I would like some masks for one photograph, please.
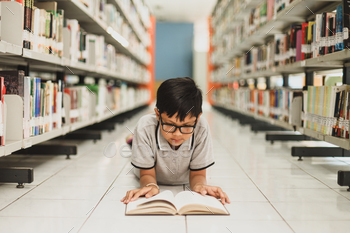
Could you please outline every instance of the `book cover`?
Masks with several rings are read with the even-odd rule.
[[[0,122],[0,142],[1,146],[4,146],[5,142],[4,141],[4,134],[5,134],[4,130],[4,126],[5,122],[4,121],[5,117],[4,106],[4,95],[6,92],[6,88],[4,82],[4,77],[0,77],[0,119],[1,117]]]
[[[325,55],[326,38],[326,28],[327,14],[325,11],[323,14],[322,12],[321,27],[321,34],[320,41],[319,54],[321,55]]]
[[[302,44],[301,47],[301,60],[305,60],[305,54],[307,50],[306,48],[307,46],[307,33],[308,23],[302,23],[302,29],[301,44]]]
[[[343,5],[342,3],[343,15],[342,13],[343,21],[343,45],[344,49],[347,48],[347,49],[350,48],[349,30],[350,26],[350,2],[346,0],[342,0]]]
[[[20,70],[18,71],[14,70],[16,71],[0,71],[0,76],[3,77],[4,77],[4,84],[6,88],[6,94],[11,94],[18,95],[23,98],[24,96],[24,71]]]
[[[296,61],[298,61],[302,60],[301,46],[302,44],[302,30],[298,30],[296,36],[297,34],[296,39]]]
[[[343,10],[342,5],[339,5],[336,10],[336,40],[335,51],[342,51],[343,49]]]

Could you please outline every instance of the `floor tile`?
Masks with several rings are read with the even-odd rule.
[[[350,202],[313,202],[309,203],[297,202],[271,202],[284,219],[288,221],[292,220],[299,221],[316,220],[333,221],[350,220]]]
[[[255,232],[264,233],[291,233],[293,232],[287,224],[283,221],[238,221],[232,220],[228,221],[223,219],[217,219],[214,221],[205,221],[198,219],[194,220],[189,218],[187,221],[188,233],[194,233],[198,232],[209,233],[235,232],[244,233],[257,233]]]
[[[312,232],[323,233],[332,233],[349,232],[350,226],[350,221],[288,221],[288,223],[296,233],[308,233]]]
[[[80,233],[89,233],[104,232],[115,233],[141,232],[164,233],[164,232],[171,233],[186,233],[186,226],[184,217],[154,216],[144,216],[140,217],[130,216],[127,218],[92,218],[88,220],[79,232]]]
[[[0,226],[1,232],[22,233],[24,232],[29,233],[63,233],[61,232],[70,233],[77,233],[78,229],[83,223],[85,219],[83,218],[61,218],[39,217],[31,217],[25,216],[27,217],[0,217]]]
[[[90,210],[96,206],[97,201],[91,200],[48,200],[24,199],[20,199],[15,202],[1,211],[0,212],[0,217],[63,217],[82,218],[86,217]]]

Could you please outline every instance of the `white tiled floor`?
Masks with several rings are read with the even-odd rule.
[[[208,170],[208,184],[222,187],[233,203],[226,205],[231,216],[124,216],[125,206],[120,200],[128,190],[138,188],[138,180],[134,177],[128,157],[119,156],[119,149],[124,143],[124,137],[130,133],[125,126],[132,129],[141,115],[147,112],[140,113],[111,133],[103,133],[103,139],[94,145],[91,141],[78,142],[78,155],[67,161],[64,156],[24,156],[16,155],[0,158],[0,166],[23,166],[34,167],[34,183],[26,184],[24,189],[16,189],[14,184],[0,184],[0,232],[13,233],[21,232],[50,233],[129,232],[174,232],[178,233],[211,232],[265,232],[269,233],[294,232],[350,232],[350,193],[343,187],[337,186],[337,170],[350,170],[350,158],[306,158],[301,162],[291,156],[290,149],[292,145],[324,145],[324,142],[300,142],[276,143],[272,145],[265,141],[263,133],[254,134],[250,132],[249,127],[242,127],[237,123],[206,107],[204,114],[211,126],[216,164]],[[184,186],[161,186],[162,191],[169,189],[176,193],[183,190]]]

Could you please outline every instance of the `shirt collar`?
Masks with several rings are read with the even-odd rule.
[[[159,145],[159,149],[162,151],[172,150],[172,149],[168,142],[161,133],[160,130],[161,125],[159,123],[159,125],[156,137],[157,137]],[[191,134],[191,137],[189,139],[182,143],[179,149],[184,150],[191,150],[192,140],[193,140],[193,136]]]

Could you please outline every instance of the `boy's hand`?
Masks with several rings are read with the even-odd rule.
[[[149,198],[159,193],[159,189],[156,187],[152,185],[151,186],[145,187],[138,189],[131,190],[126,193],[126,196],[121,199],[121,202],[124,202],[125,205],[131,201],[135,201],[138,197],[143,196],[144,196],[147,198]]]
[[[192,190],[203,195],[209,195],[218,198],[220,198],[223,205],[226,203],[231,203],[226,193],[222,191],[222,190],[220,187],[212,186],[201,184],[196,184]]]

